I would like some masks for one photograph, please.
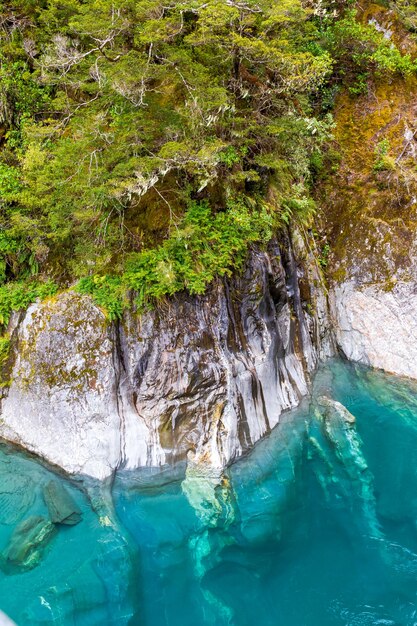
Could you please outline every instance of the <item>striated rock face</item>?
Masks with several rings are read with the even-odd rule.
[[[288,241],[270,246],[268,252],[253,251],[242,276],[216,283],[203,297],[179,296],[156,310],[139,317],[130,312],[119,324],[108,325],[102,312],[86,297],[70,291],[44,303],[33,305],[12,333],[14,359],[10,387],[2,399],[0,436],[21,445],[71,473],[84,474],[101,479],[111,475],[116,467],[154,466],[187,458],[221,468],[248,449],[278,423],[281,412],[295,406],[308,390],[309,377],[321,355],[330,353],[325,297],[320,288],[318,273],[298,237],[294,246]]]
[[[217,467],[222,467],[249,448],[278,423],[281,412],[297,405],[301,397],[307,393],[308,379],[317,362],[317,347],[320,343],[313,320],[304,312],[300,291],[300,275],[293,255],[282,256],[278,247],[271,247],[269,254],[254,251],[243,275],[239,278],[218,285],[204,297],[196,299],[182,298],[158,311],[139,318],[127,318],[120,331],[120,345],[122,370],[121,385],[124,389],[122,406],[131,424],[138,415],[152,435],[147,446],[147,463],[153,464],[185,457],[190,450],[195,460],[205,460]],[[135,458],[136,444],[127,438],[126,460],[129,464],[145,463],[145,458]],[[125,411],[125,399],[130,402]]]

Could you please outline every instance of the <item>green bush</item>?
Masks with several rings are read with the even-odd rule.
[[[271,179],[287,192],[292,185],[309,179],[309,158],[312,150],[319,150],[324,136],[311,112],[308,96],[321,86],[333,70],[330,54],[319,45],[319,31],[310,18],[310,10],[299,0],[224,3],[217,0],[202,3],[186,0],[163,8],[159,0],[92,0],[88,2],[52,0],[40,3],[18,0],[1,4],[4,26],[0,40],[0,228],[19,245],[15,255],[6,257],[8,279],[19,280],[37,273],[59,276],[63,283],[94,273],[99,275],[120,273],[129,254],[161,242],[191,200],[208,200],[216,210],[226,206],[228,199],[242,193],[253,198],[259,193],[265,197]],[[170,267],[161,264],[169,289]]]
[[[107,314],[110,320],[113,320],[121,317],[123,310],[129,306],[129,302],[127,296],[127,290],[122,281],[122,278],[117,276],[96,276],[86,277],[79,280],[77,284],[77,290],[81,293],[91,295],[98,306],[102,308]]]
[[[53,281],[43,282],[27,281],[29,282],[10,282],[0,286],[0,326],[7,326],[12,311],[25,309],[38,298],[42,299],[56,294],[58,287]]]
[[[394,170],[396,166],[395,159],[389,155],[390,145],[389,140],[385,138],[378,143],[375,149],[374,153],[375,157],[375,161],[373,167],[374,172],[377,172],[390,170]]]
[[[7,334],[0,337],[0,371],[4,366],[7,362],[9,356],[10,348],[10,339],[8,335]]]
[[[227,275],[241,266],[250,245],[267,241],[274,229],[295,220],[308,225],[316,209],[311,192],[315,180],[336,166],[324,148],[332,136],[333,122],[330,111],[341,88],[361,95],[372,78],[386,73],[408,76],[417,65],[372,26],[360,24],[353,10],[342,11],[351,4],[324,2],[314,8],[301,0],[267,0],[236,2],[182,0],[163,7],[159,0],[47,0],[18,0],[0,3],[3,18],[0,42],[0,325],[6,325],[13,309],[25,308],[32,301],[58,289],[44,278],[53,276],[64,287],[79,279],[78,290],[91,294],[111,318],[118,318],[134,296],[139,309],[153,305],[157,299],[185,290],[200,295],[215,277]],[[378,147],[374,171],[388,168],[392,159]],[[267,207],[267,198],[274,196],[274,210]]]
[[[124,307],[128,306],[127,292],[132,289],[136,295],[135,303],[139,310],[153,306],[158,299],[187,289],[191,294],[202,294],[210,282],[217,276],[230,275],[232,271],[241,267],[251,243],[267,242],[272,236],[278,218],[263,204],[260,209],[249,206],[241,200],[229,204],[226,211],[213,214],[208,204],[204,202],[191,204],[179,226],[172,230],[171,236],[158,247],[131,255],[125,271],[121,277],[97,276],[81,279],[78,284],[78,289],[83,293],[90,293],[98,305],[107,310],[109,317],[113,319],[120,316]]]
[[[367,80],[373,73],[377,75],[398,74],[406,76],[417,70],[416,62],[411,59],[410,55],[403,55],[391,40],[387,40],[372,24],[364,25],[356,20],[356,9],[349,9],[342,18],[330,24],[325,33],[326,46],[335,61],[335,70],[342,76],[348,76],[352,82],[349,86],[351,93],[360,94],[366,92]]]

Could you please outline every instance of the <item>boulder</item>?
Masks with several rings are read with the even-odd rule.
[[[60,483],[52,480],[44,487],[43,492],[45,502],[49,512],[50,520],[54,523],[58,523],[66,525],[76,525],[81,521],[82,515],[80,510],[70,495]]]
[[[6,572],[12,572],[15,570],[28,570],[34,568],[41,561],[43,554],[45,548],[52,538],[55,532],[55,527],[53,523],[45,517],[39,516],[30,516],[24,520],[16,527],[11,536],[8,544],[3,553],[1,563]]]

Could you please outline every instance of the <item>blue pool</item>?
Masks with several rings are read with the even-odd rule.
[[[162,471],[146,470],[119,473],[112,486],[71,482],[20,452],[3,445],[0,450],[0,606],[19,626],[56,624],[64,626],[121,625],[154,626],[339,626],[376,625],[417,626],[417,384],[334,360],[316,375],[312,400],[282,417],[280,425],[248,455],[222,474],[179,465]],[[44,489],[53,482],[62,487],[81,516],[78,524],[52,523]]]

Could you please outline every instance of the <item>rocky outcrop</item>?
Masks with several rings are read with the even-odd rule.
[[[369,84],[365,94],[353,96],[348,90],[342,90],[336,99],[334,111],[334,144],[338,157],[337,167],[327,172],[316,191],[322,211],[321,218],[327,253],[326,258],[333,326],[339,349],[348,359],[404,376],[417,378],[417,255],[416,244],[417,222],[417,180],[415,164],[417,149],[416,117],[417,76],[413,73],[408,80],[400,76],[382,76]],[[415,57],[415,44],[399,20],[394,18],[391,9],[372,3],[363,3],[358,12],[359,21],[372,24],[379,30],[400,44],[402,51]]]
[[[102,478],[110,474],[119,461],[120,447],[120,420],[117,403],[117,380],[114,364],[114,330],[107,324],[104,316],[90,300],[72,292],[65,292],[55,299],[32,305],[12,335],[14,363],[10,387],[2,401],[0,433],[3,438],[18,444],[72,473],[82,473]]]
[[[407,281],[400,281],[390,288],[385,290],[383,285],[358,285],[352,280],[336,285],[332,291],[331,300],[336,340],[343,355],[350,360],[372,366],[399,375],[417,378],[417,282]]]
[[[297,235],[294,244],[288,240],[270,245],[268,251],[252,250],[244,272],[238,277],[217,282],[201,298],[182,295],[139,317],[130,311],[119,324],[108,324],[103,314],[87,297],[68,291],[51,300],[31,306],[12,334],[13,365],[10,385],[2,399],[0,436],[24,447],[69,472],[104,479],[118,467],[153,466],[191,457],[214,467],[223,467],[248,449],[277,424],[282,411],[295,407],[308,390],[309,378],[320,356],[331,351],[325,319],[326,305],[318,271],[301,239]]]

